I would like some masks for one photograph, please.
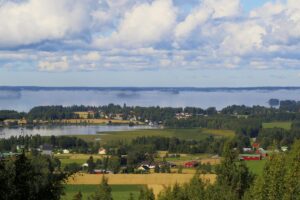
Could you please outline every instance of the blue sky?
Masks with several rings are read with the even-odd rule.
[[[0,0],[0,85],[74,86],[192,86],[196,87],[239,86],[300,86],[300,6],[298,0],[192,0],[186,1],[174,0],[57,0]]]

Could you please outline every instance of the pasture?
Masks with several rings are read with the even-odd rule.
[[[207,138],[208,136],[223,137],[232,137],[235,135],[234,131],[228,130],[205,129],[201,128],[192,128],[188,129],[161,129],[139,130],[130,131],[108,132],[102,132],[95,135],[77,135],[76,137],[80,138],[88,142],[99,140],[103,143],[116,142],[121,141],[125,142],[129,142],[134,139],[138,137],[149,136],[172,137],[176,137],[180,139],[191,140],[201,140]]]
[[[209,164],[214,165],[215,165],[220,163],[221,159],[219,158],[211,158],[212,156],[211,154],[207,154],[203,153],[204,154],[178,154],[181,156],[177,157],[170,157],[164,158],[167,160],[165,161],[171,162],[178,165],[183,165],[185,162],[193,160],[201,162],[203,164],[211,163]],[[163,159],[166,155],[167,151],[158,151],[158,158],[154,159],[157,161],[163,161]]]
[[[128,199],[130,194],[131,193],[132,193],[134,198],[137,199],[140,190],[146,186],[140,185],[111,185],[112,191],[112,195],[114,200],[119,200]],[[81,185],[66,185],[65,188],[65,193],[67,194],[60,199],[65,200],[73,200],[74,195],[76,195],[79,191],[81,192],[83,196],[83,200],[87,200],[90,195],[94,194],[98,187],[98,185],[90,185],[85,184]]]
[[[286,130],[290,130],[291,128],[292,123],[290,122],[271,122],[269,123],[263,123],[263,128],[267,129],[270,128],[281,128]]]
[[[246,161],[246,164],[250,171],[254,173],[256,175],[261,176],[263,174],[263,170],[266,163],[266,160],[260,160],[258,161]]]
[[[94,154],[95,155],[83,154],[55,154],[54,156],[59,159],[61,163],[61,167],[62,169],[68,164],[72,163],[76,163],[81,165],[86,162],[89,158],[91,156],[93,156],[94,161],[98,160],[96,159],[102,159],[103,157],[102,155]]]

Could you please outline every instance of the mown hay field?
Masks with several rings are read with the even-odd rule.
[[[176,183],[181,184],[189,182],[194,175],[195,174],[108,174],[103,176],[108,177],[108,183],[111,185],[145,185],[153,189],[155,194],[157,194],[166,186],[170,186]],[[101,182],[103,175],[87,174],[79,174],[68,180],[68,185],[85,185],[85,184],[89,185],[98,184]],[[213,174],[207,174],[205,175],[200,175],[203,179],[211,182],[215,182],[216,176]]]

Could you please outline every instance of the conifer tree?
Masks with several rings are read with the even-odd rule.
[[[111,188],[108,183],[108,179],[104,176],[102,177],[102,181],[98,189],[95,193],[95,194],[89,197],[89,200],[113,200],[111,192],[112,191]]]

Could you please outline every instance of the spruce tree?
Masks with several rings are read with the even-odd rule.
[[[90,200],[113,200],[111,192],[112,191],[111,188],[108,183],[108,179],[104,176],[102,177],[102,181],[98,189],[95,193],[95,194],[89,197]]]

